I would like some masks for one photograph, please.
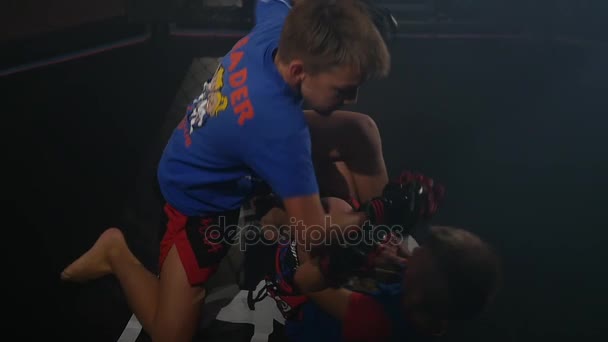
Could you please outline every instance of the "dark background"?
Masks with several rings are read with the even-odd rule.
[[[453,329],[446,341],[534,341],[542,338],[599,339],[607,304],[606,253],[606,199],[608,167],[607,109],[608,49],[599,28],[579,20],[578,30],[554,35],[556,20],[543,22],[530,7],[530,19],[520,26],[532,31],[530,35],[501,37],[483,35],[457,36],[461,29],[445,26],[447,36],[404,36],[393,43],[393,71],[388,79],[367,84],[355,109],[374,116],[382,134],[386,161],[392,176],[404,168],[419,170],[446,184],[447,200],[436,222],[460,226],[474,231],[494,245],[504,261],[505,281],[496,303],[485,317]],[[59,282],[59,271],[90,246],[101,231],[112,224],[124,227],[137,253],[153,266],[155,258],[156,228],[143,227],[141,222],[155,222],[155,162],[165,140],[168,111],[193,57],[222,55],[237,38],[170,37],[150,7],[125,17],[137,2],[121,1],[107,16],[6,35],[3,40],[1,89],[5,155],[5,268],[7,312],[23,339],[36,337],[69,340],[116,341],[130,315],[119,289],[111,278],[84,286],[68,286]],[[140,34],[151,38],[136,44],[17,73],[5,72],[16,66]],[[438,30],[437,26],[410,26],[412,31]],[[152,17],[154,24],[141,24]]]

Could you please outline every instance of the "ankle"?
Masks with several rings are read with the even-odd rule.
[[[126,264],[126,263],[133,264],[141,264],[141,262],[135,257],[126,244],[123,239],[123,242],[115,244],[109,248],[106,253],[109,263],[113,270],[115,269],[115,265]]]

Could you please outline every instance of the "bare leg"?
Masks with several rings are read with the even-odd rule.
[[[388,176],[383,156],[381,138],[376,124],[369,116],[360,113],[345,111],[337,111],[326,117],[319,115],[312,111],[305,111],[306,117],[310,128],[314,161],[321,191],[323,197],[333,196],[345,199],[353,197],[363,202],[381,194],[383,186],[388,182]]]
[[[131,309],[142,325],[145,331],[149,333],[154,341],[190,341],[195,332],[200,313],[200,305],[204,296],[204,289],[200,287],[192,287],[189,283],[176,249],[172,247],[164,262],[159,280],[156,276],[145,268],[130,251],[121,231],[115,228],[110,228],[102,234],[92,248],[66,268],[61,275],[63,279],[82,282],[95,279],[108,274],[113,274],[119,280]]]

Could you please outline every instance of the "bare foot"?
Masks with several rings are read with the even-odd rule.
[[[103,232],[92,247],[85,253],[63,270],[61,274],[61,279],[67,281],[84,282],[102,277],[112,272],[109,259],[109,256],[119,248],[126,244],[123,233],[118,228],[110,228]]]

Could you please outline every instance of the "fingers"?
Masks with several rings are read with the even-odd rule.
[[[386,243],[379,246],[379,253],[377,258],[375,261],[376,266],[385,265],[405,265],[407,255],[404,250],[403,243],[398,244],[392,243]]]
[[[407,261],[407,259],[399,256],[395,254],[389,254],[385,256],[387,265],[388,264],[399,265],[405,265]]]

